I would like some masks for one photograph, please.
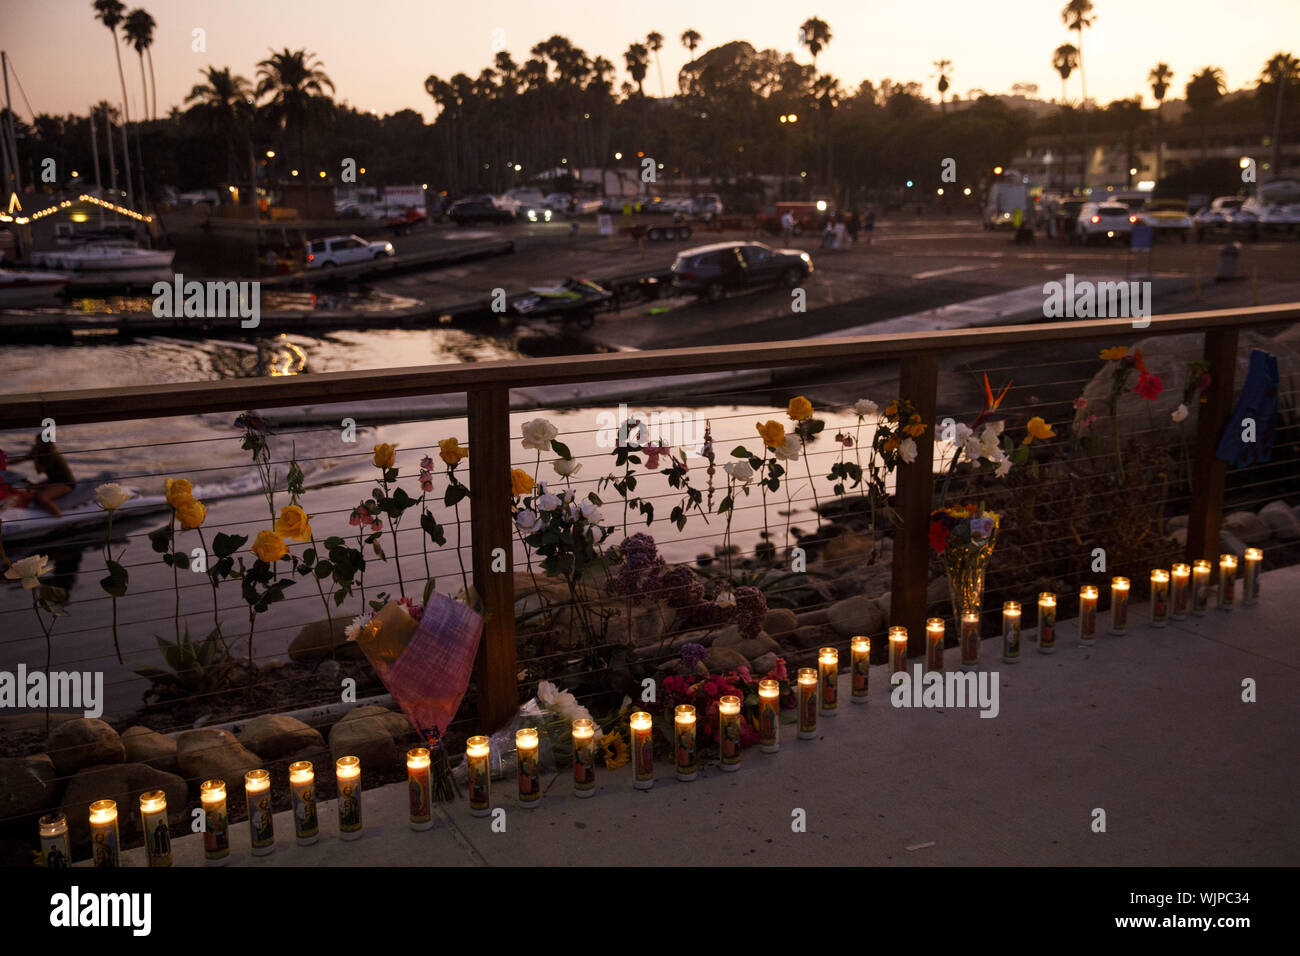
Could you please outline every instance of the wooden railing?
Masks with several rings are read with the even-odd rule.
[[[418,367],[383,372],[338,372],[286,378],[137,386],[0,396],[0,428],[34,428],[47,417],[61,425],[323,404],[463,392],[467,397],[474,584],[485,609],[485,633],[479,660],[480,722],[493,729],[512,717],[517,707],[513,573],[493,573],[489,565],[494,548],[512,556],[509,469],[510,389],[570,383],[642,378],[650,368],[656,377],[778,367],[818,369],[885,360],[900,362],[900,391],[928,424],[935,421],[940,357],[962,349],[1036,349],[1123,334],[1127,337],[1204,333],[1204,360],[1210,364],[1211,384],[1200,410],[1192,467],[1199,483],[1191,504],[1186,551],[1188,560],[1216,555],[1227,466],[1213,454],[1232,409],[1238,330],[1300,322],[1300,303],[1152,317],[1148,326],[1135,328],[1130,318],[857,337]],[[923,635],[929,558],[926,532],[934,491],[933,428],[918,444],[916,460],[898,469],[895,504],[903,525],[895,537],[892,573],[891,619],[919,641]]]

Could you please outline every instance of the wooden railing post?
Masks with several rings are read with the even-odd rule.
[[[907,626],[909,638],[909,654],[923,651],[929,560],[928,526],[933,497],[934,440],[937,426],[935,419],[937,406],[938,358],[936,352],[905,357],[900,364],[900,398],[910,401],[928,429],[924,435],[916,439],[917,453],[915,460],[909,464],[900,464],[896,474],[895,504],[902,523],[895,533],[892,572],[892,592],[889,624]]]
[[[473,584],[482,603],[485,623],[477,660],[478,708],[480,725],[489,734],[513,718],[518,706],[511,514],[509,390],[502,386],[467,392]]]
[[[1217,446],[1231,415],[1234,400],[1238,330],[1234,327],[1206,331],[1204,345],[1204,359],[1209,365],[1210,384],[1198,413],[1195,449],[1190,472],[1192,491],[1185,556],[1188,561],[1216,558],[1219,553],[1219,536],[1223,510],[1227,463],[1215,457]]]

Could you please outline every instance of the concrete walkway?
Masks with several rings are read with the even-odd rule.
[[[793,725],[782,725],[780,753],[746,751],[738,774],[705,767],[694,782],[678,783],[664,764],[651,791],[634,791],[629,767],[601,775],[595,798],[575,800],[567,772],[553,777],[538,809],[519,809],[512,780],[493,782],[494,804],[505,809],[505,833],[493,832],[490,819],[471,818],[466,801],[444,806],[438,828],[424,833],[408,830],[404,784],[364,793],[365,836],[348,844],[337,839],[335,802],[321,805],[322,835],[316,846],[296,847],[289,813],[276,815],[277,850],[270,857],[250,857],[247,823],[233,825],[231,866],[626,865],[755,864],[814,865],[1295,865],[1300,862],[1300,831],[1294,819],[1300,722],[1300,642],[1292,596],[1300,590],[1300,566],[1264,574],[1260,604],[1149,628],[1144,604],[1132,606],[1128,635],[1108,636],[1109,614],[1098,614],[1098,642],[1088,649],[1078,644],[1076,620],[1061,622],[1056,655],[1042,655],[1028,630],[1019,664],[1002,664],[997,640],[982,643],[982,666],[999,676],[999,715],[983,720],[976,709],[907,709],[890,706],[885,667],[872,668],[870,704],[849,703],[847,675],[841,674],[839,715],[819,720],[817,740],[797,740]],[[188,836],[173,843],[176,866],[201,864],[201,838]],[[1242,681],[1256,681],[1258,703],[1242,702]],[[806,811],[806,832],[791,832],[795,810]],[[1092,832],[1096,808],[1105,810],[1106,833]],[[126,865],[143,866],[142,850],[124,853]],[[947,667],[956,667],[959,653],[948,650]]]

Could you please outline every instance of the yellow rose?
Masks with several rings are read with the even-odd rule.
[[[790,400],[787,412],[788,417],[795,421],[802,421],[811,418],[814,412],[812,404],[803,396],[798,396]]]
[[[907,426],[904,430],[909,436],[915,437],[919,437],[925,433],[926,425],[918,423]]]
[[[312,533],[308,516],[302,508],[296,505],[290,505],[282,508],[279,518],[274,525],[275,532],[296,541],[305,542],[311,539]]]
[[[1116,346],[1100,351],[1100,358],[1107,361],[1124,359],[1129,353],[1129,347],[1125,346]]]
[[[782,424],[774,420],[770,420],[766,423],[756,423],[756,428],[765,446],[769,448],[779,448],[785,444],[785,430]]]
[[[177,508],[181,502],[192,497],[193,487],[190,481],[185,479],[176,479],[166,478],[165,483],[165,493],[166,499],[171,507]]]
[[[396,445],[385,443],[374,445],[374,452],[373,461],[376,467],[383,469],[389,469],[395,467]]]
[[[283,539],[275,531],[263,531],[259,532],[251,548],[252,553],[260,560],[268,563],[272,563],[287,554],[288,550]]]
[[[1028,444],[1035,439],[1045,439],[1057,436],[1049,424],[1040,416],[1035,416],[1028,421],[1027,426],[1027,434],[1021,444]]]
[[[443,462],[449,465],[454,466],[469,455],[468,447],[459,447],[457,438],[453,437],[439,441],[440,457]]]
[[[891,402],[886,408],[886,416],[892,417],[896,415],[898,411],[898,407],[897,402]]]
[[[175,513],[182,530],[190,530],[198,528],[203,524],[206,514],[206,508],[202,503],[192,497],[188,497],[174,504]]]
[[[513,496],[521,496],[526,495],[533,490],[534,483],[531,475],[525,471],[520,469],[510,469],[512,492]]]

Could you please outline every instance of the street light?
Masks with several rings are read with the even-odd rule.
[[[617,161],[622,159],[622,153],[620,152],[615,152],[614,155],[614,159]]]
[[[277,155],[274,150],[267,150],[265,154],[268,159],[273,158]]]

